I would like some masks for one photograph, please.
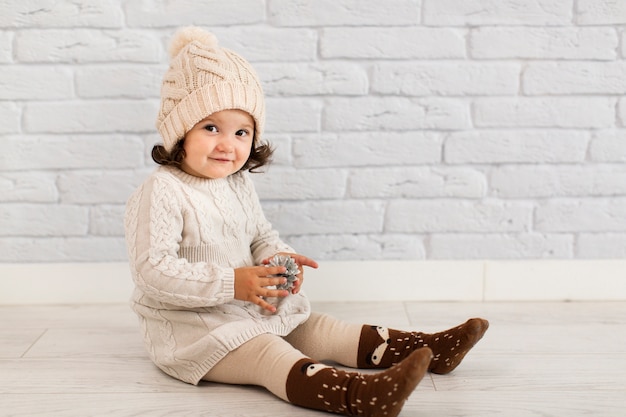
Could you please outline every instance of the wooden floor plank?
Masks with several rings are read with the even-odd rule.
[[[584,354],[568,355],[517,354],[513,355],[499,354],[490,354],[486,355],[475,355],[460,365],[451,375],[432,375],[437,391],[522,391],[533,392],[564,391],[621,391],[626,395],[626,354],[609,354],[596,357]]]
[[[0,359],[18,358],[27,353],[30,348],[37,342],[39,338],[43,336],[47,329],[37,328],[23,328],[1,329],[0,327]]]
[[[24,358],[71,358],[84,357],[88,358],[135,357],[146,357],[141,337],[137,327],[119,327],[111,326],[104,328],[79,329],[65,328],[53,328],[48,330],[26,354]]]
[[[380,303],[314,303],[314,308],[352,322],[378,324],[391,327],[436,331],[452,327],[473,316],[487,317],[492,323],[488,333],[455,371],[448,375],[427,375],[407,402],[400,416],[452,416],[475,417],[505,416],[580,417],[592,415],[614,417],[626,415],[626,302],[558,303],[448,303],[384,302]],[[109,305],[55,306],[3,306],[0,311],[0,416],[157,416],[254,416],[262,417],[321,416],[326,414],[294,407],[276,398],[262,388],[203,383],[197,387],[174,380],[163,373],[152,364],[143,350],[136,318],[127,304]]]

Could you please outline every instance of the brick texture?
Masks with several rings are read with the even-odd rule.
[[[607,0],[264,0],[185,2],[4,0],[0,20],[0,262],[80,262],[125,260],[122,217],[127,196],[155,167],[148,154],[158,139],[154,126],[162,74],[168,64],[167,44],[176,27],[196,24],[211,29],[225,46],[241,53],[255,65],[267,96],[267,128],[265,137],[276,147],[273,166],[254,178],[268,218],[292,247],[318,260],[393,259],[529,259],[624,258],[626,248],[626,2]]]

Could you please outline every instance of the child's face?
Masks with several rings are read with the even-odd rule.
[[[254,136],[254,119],[246,112],[239,110],[225,110],[212,114],[198,123],[186,134],[184,144],[185,156],[180,167],[187,173],[198,177],[215,179],[224,178],[240,170],[249,158]]]

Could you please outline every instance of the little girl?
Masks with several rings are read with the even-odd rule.
[[[454,370],[487,329],[488,321],[474,318],[450,330],[434,334],[401,331],[375,326],[350,324],[312,311],[302,290],[304,266],[317,268],[317,263],[284,244],[265,217],[248,173],[268,163],[273,150],[263,139],[265,104],[259,79],[248,62],[232,51],[219,47],[213,35],[198,28],[184,28],[174,36],[170,50],[171,62],[163,80],[157,126],[164,144],[153,147],[152,158],[161,166],[134,192],[127,203],[125,226],[130,265],[135,286],[131,305],[139,317],[147,352],[157,366],[172,377],[196,385],[202,380],[232,384],[261,385],[280,398],[295,405],[347,415],[395,416],[427,371],[444,374]],[[284,267],[267,265],[274,254],[290,255],[300,268],[295,285],[290,291],[275,288],[286,281]],[[384,369],[374,375],[348,372],[320,363],[327,359],[348,367]]]

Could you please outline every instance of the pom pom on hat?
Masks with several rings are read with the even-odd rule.
[[[251,65],[242,57],[234,52],[219,46],[217,39],[214,35],[198,27],[184,27],[174,34],[169,51],[171,58],[170,65],[164,76],[161,91],[161,103],[156,124],[166,150],[171,151],[178,140],[182,139],[193,126],[215,112],[232,109],[244,110],[253,117],[255,124],[254,142],[259,143],[265,120],[265,105],[263,93],[259,79]]]
[[[194,41],[196,41],[210,48],[216,48],[218,45],[218,40],[213,34],[197,27],[190,26],[179,29],[173,36],[169,49],[170,58],[176,57],[182,50],[186,46]]]

